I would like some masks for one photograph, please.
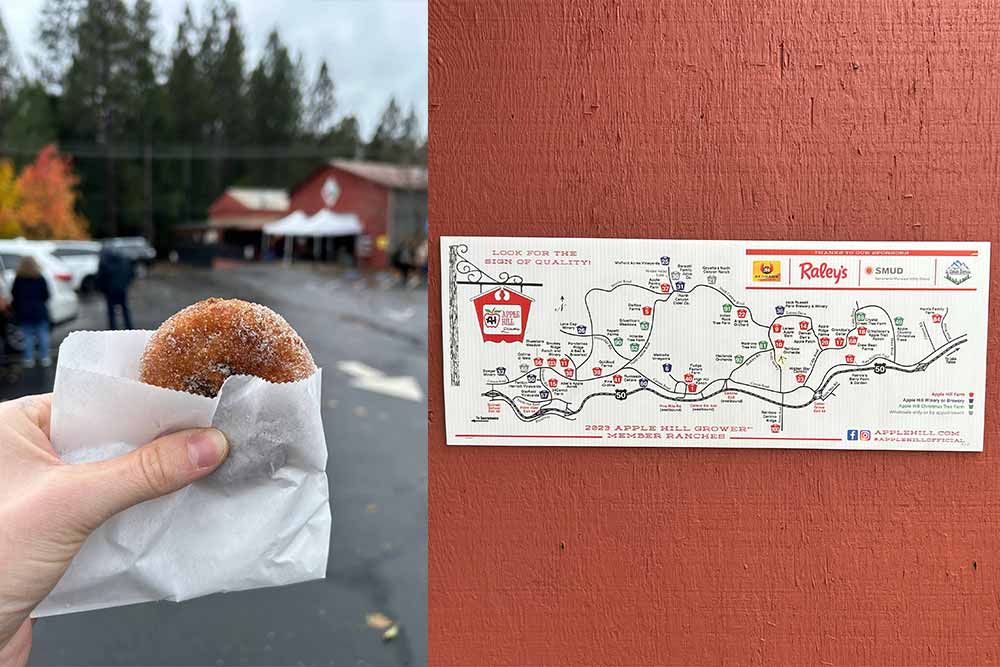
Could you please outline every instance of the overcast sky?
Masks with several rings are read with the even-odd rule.
[[[338,116],[348,113],[357,114],[365,139],[371,134],[390,95],[395,95],[405,109],[413,103],[427,133],[427,0],[236,0],[247,44],[247,67],[252,70],[272,28],[277,27],[284,42],[303,56],[308,84],[314,79],[320,61],[326,59],[337,89]],[[30,62],[30,56],[37,53],[36,30],[42,0],[2,1],[0,11],[22,65]],[[158,16],[160,51],[167,52],[172,44],[186,0],[152,0]],[[197,21],[204,17],[207,0],[190,0]]]

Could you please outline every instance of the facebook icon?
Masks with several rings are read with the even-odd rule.
[[[847,431],[847,441],[858,441],[858,430],[851,429]]]

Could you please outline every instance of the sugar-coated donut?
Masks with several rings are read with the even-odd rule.
[[[210,397],[216,396],[227,378],[234,375],[251,375],[276,383],[284,383],[308,378],[317,370],[312,356],[300,337],[281,316],[264,306],[236,299],[209,298],[183,309],[165,321],[149,340],[141,360],[140,379],[144,383]]]

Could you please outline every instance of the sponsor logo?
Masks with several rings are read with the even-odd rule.
[[[826,261],[816,266],[811,262],[802,262],[799,265],[801,279],[807,281],[818,279],[825,280],[833,280],[835,285],[839,283],[842,279],[846,279],[848,274],[847,267],[842,265],[836,267],[829,265]]]
[[[781,263],[777,260],[762,260],[753,262],[753,273],[752,280],[755,282],[780,282],[781,278]]]
[[[871,430],[848,429],[847,434],[847,441],[861,441],[866,442],[871,440]]]
[[[904,268],[899,266],[887,267],[889,266],[867,266],[865,269],[865,274],[871,276],[898,276],[904,274]]]
[[[871,441],[871,430],[859,430],[859,441]]]
[[[945,271],[945,278],[956,285],[960,284],[971,278],[971,272],[969,268],[965,263],[958,260],[955,260]]]
[[[858,441],[858,430],[854,429],[849,429],[847,432],[847,441]]]

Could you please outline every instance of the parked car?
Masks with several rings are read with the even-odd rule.
[[[39,243],[49,250],[53,256],[61,260],[73,273],[72,287],[79,292],[88,293],[94,290],[96,286],[96,279],[102,246],[99,242],[91,241],[49,241]]]
[[[49,316],[54,325],[76,318],[79,312],[79,300],[72,286],[73,274],[69,267],[51,254],[51,250],[43,243],[21,240],[0,241],[0,273],[8,290],[13,283],[17,267],[21,258],[26,255],[32,255],[38,262],[42,269],[43,276],[47,282],[50,294],[48,305]],[[6,296],[9,300],[9,290]]]
[[[142,237],[119,237],[105,239],[101,242],[105,248],[113,249],[132,260],[148,268],[152,264],[155,259],[157,254],[155,249]]]

